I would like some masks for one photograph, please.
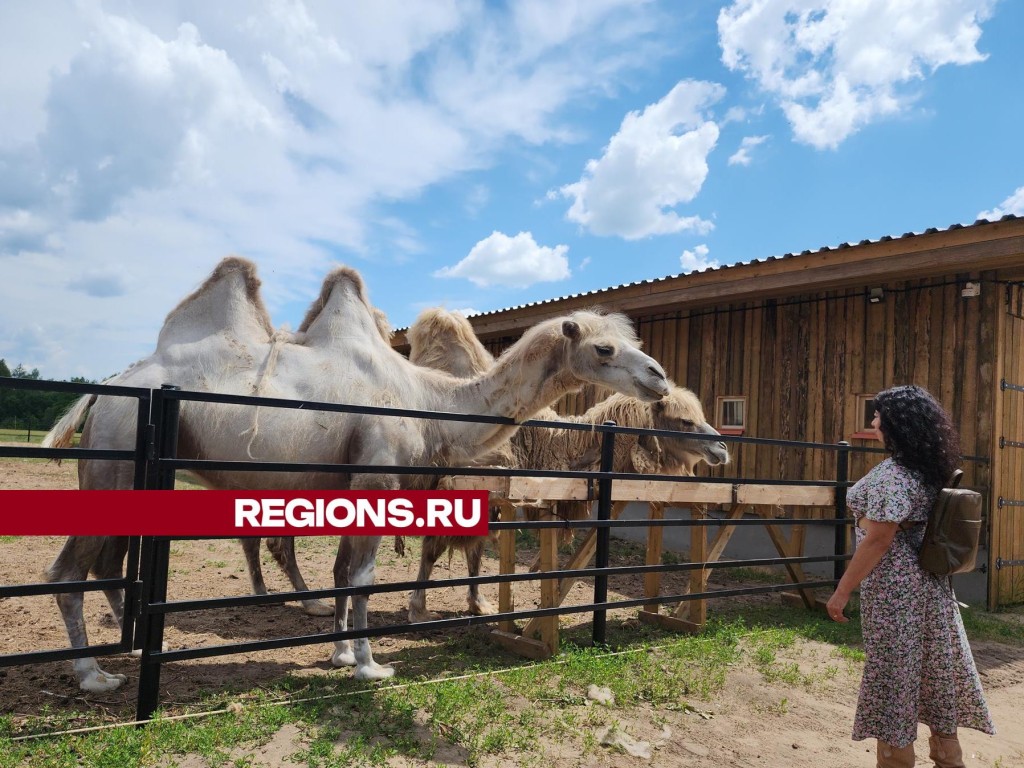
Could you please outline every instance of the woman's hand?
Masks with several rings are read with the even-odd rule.
[[[843,611],[849,600],[850,594],[845,592],[841,592],[838,587],[828,601],[826,606],[827,612],[830,618],[837,622],[844,623],[850,619],[844,616]]]
[[[840,623],[850,621],[842,613],[853,591],[859,587],[863,579],[870,574],[888,550],[899,528],[899,523],[876,521],[861,517],[858,524],[865,530],[865,535],[858,545],[833,595],[826,604],[830,618]]]

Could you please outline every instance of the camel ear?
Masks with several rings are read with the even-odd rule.
[[[580,336],[580,327],[575,321],[569,320],[564,320],[562,326],[563,335],[572,340],[578,340]]]

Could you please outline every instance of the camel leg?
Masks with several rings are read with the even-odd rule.
[[[97,562],[106,541],[105,537],[73,537],[68,538],[56,559],[46,572],[45,577],[48,582],[80,581],[85,579],[88,573]],[[82,648],[89,646],[83,612],[83,592],[57,594],[55,598],[66,627],[72,648]],[[74,659],[73,667],[81,689],[92,693],[103,693],[117,689],[126,679],[125,675],[108,673],[100,668],[95,658]]]
[[[374,584],[375,574],[375,558],[381,537],[358,537],[353,544],[349,573],[352,586],[365,586]],[[394,673],[394,667],[377,664],[373,659],[369,639],[364,637],[354,640],[354,650],[356,661],[355,678],[361,680],[380,680],[392,677]],[[353,624],[355,630],[365,630],[368,625],[368,595],[357,595],[352,597],[353,609]]]
[[[291,584],[296,591],[307,591],[308,588],[298,567],[295,555],[295,537],[274,537],[266,539],[267,546],[278,564],[288,577]],[[307,615],[318,616],[328,616],[334,614],[334,608],[328,603],[319,599],[306,599],[301,601],[303,610]]]
[[[343,536],[340,540],[333,571],[335,587],[350,587],[349,572],[352,555],[352,540]],[[335,642],[335,648],[331,659],[333,666],[356,666],[356,659],[352,646],[352,640],[340,640]],[[341,595],[335,598],[335,631],[348,631],[348,596]]]
[[[105,539],[92,571],[97,579],[113,579],[122,578],[124,574],[124,562],[128,547],[128,537],[110,537]],[[119,589],[103,591],[119,628],[123,629],[124,613],[124,591]]]
[[[486,537],[481,536],[467,542],[464,551],[469,576],[475,577],[480,575]],[[468,604],[470,612],[475,615],[492,615],[497,613],[497,609],[480,593],[478,584],[471,584],[468,589]]]
[[[419,571],[416,580],[418,582],[425,582],[429,580],[434,566],[437,560],[443,553],[447,547],[444,537],[423,537]],[[409,622],[414,623],[435,620],[441,617],[437,614],[426,609],[426,588],[417,588],[410,593],[409,610]]]
[[[251,582],[253,593],[259,595],[267,594],[268,592],[263,576],[259,554],[261,538],[257,537],[246,537],[237,539],[242,546],[247,562],[247,567]]]

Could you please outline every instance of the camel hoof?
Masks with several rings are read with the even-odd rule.
[[[333,616],[335,612],[334,607],[325,601],[317,599],[307,600],[302,601],[302,609],[305,614],[312,616]]]
[[[349,667],[356,666],[356,661],[354,653],[350,648],[346,650],[335,650],[331,658],[332,665],[336,667]]]
[[[421,610],[416,610],[410,609],[409,614],[409,623],[419,623],[438,620],[442,618],[441,615],[435,612],[423,609]]]
[[[395,671],[393,667],[381,665],[373,661],[371,664],[358,667],[355,672],[354,677],[358,680],[366,680],[371,681],[388,679],[394,675]]]
[[[93,693],[104,693],[116,690],[127,680],[126,676],[122,674],[111,674],[97,668],[90,672],[80,680],[80,686],[81,690]]]
[[[469,603],[469,610],[474,615],[493,615],[498,613],[497,609],[485,599],[482,598],[478,601]]]

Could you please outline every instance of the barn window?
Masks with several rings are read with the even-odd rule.
[[[716,423],[721,434],[742,434],[746,428],[746,397],[726,396],[716,398]]]
[[[871,425],[874,417],[875,408],[874,403],[875,394],[861,394],[856,396],[856,402],[855,415],[856,421],[853,437],[860,439],[876,439],[876,435]]]

